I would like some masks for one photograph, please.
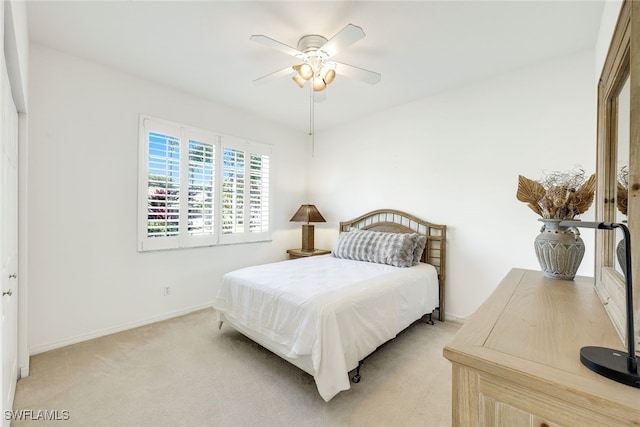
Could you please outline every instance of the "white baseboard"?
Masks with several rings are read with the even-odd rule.
[[[154,323],[183,315],[200,310],[212,307],[213,303],[209,302],[201,305],[194,306],[179,310],[166,313],[149,318],[126,323],[113,327],[103,329],[66,338],[35,346],[29,348],[29,354],[30,356],[70,345],[96,338]]]
[[[447,313],[445,311],[445,321],[463,324],[468,320],[468,317],[461,317]]]
[[[120,325],[70,337],[35,346],[29,348],[29,354],[30,356],[96,338],[150,324],[191,313],[200,310],[212,307],[213,303],[209,302],[179,310],[166,313],[153,317],[132,322],[125,323]],[[464,324],[468,319],[445,313],[445,320]],[[29,375],[29,367],[21,368],[21,377],[25,377]]]

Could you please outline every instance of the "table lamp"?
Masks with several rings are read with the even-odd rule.
[[[301,206],[290,220],[293,222],[305,222],[307,223],[302,225],[302,250],[308,252],[314,252],[314,225],[309,222],[326,222],[323,217],[314,205],[305,204]]]
[[[581,362],[591,370],[605,377],[630,386],[640,388],[640,378],[637,367],[637,360],[635,352],[635,336],[634,329],[631,262],[630,234],[626,225],[619,223],[595,222],[587,222],[572,220],[560,221],[560,226],[612,230],[619,227],[623,232],[625,249],[625,261],[624,271],[626,295],[627,345],[628,349],[627,353],[617,350],[603,347],[589,346],[582,347],[580,351]]]

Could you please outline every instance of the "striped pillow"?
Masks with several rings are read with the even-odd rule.
[[[418,241],[419,234],[415,233],[397,233],[379,232],[364,230],[353,230],[353,231],[341,233],[336,242],[333,252],[333,256],[340,258],[371,262],[390,265],[398,267],[409,267],[414,265],[414,254]],[[420,256],[424,248],[424,244],[420,252]]]

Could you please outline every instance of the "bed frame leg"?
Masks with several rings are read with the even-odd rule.
[[[430,313],[426,314],[427,318],[425,320],[425,322],[431,325],[434,325],[434,322],[432,318],[432,313]]]
[[[218,321],[218,328],[220,331],[221,327],[222,329],[223,321]]]
[[[361,379],[360,371],[360,367],[361,367],[363,363],[362,359],[361,362],[360,360],[356,369],[356,374],[351,378],[352,382],[357,383],[359,383]]]

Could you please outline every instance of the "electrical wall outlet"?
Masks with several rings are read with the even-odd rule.
[[[171,287],[167,285],[168,286],[164,286],[164,296],[167,296],[171,295]]]

